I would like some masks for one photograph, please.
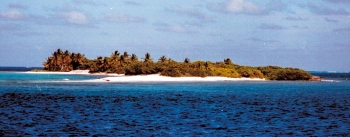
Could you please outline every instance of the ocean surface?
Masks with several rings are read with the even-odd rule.
[[[36,74],[22,73],[27,69],[1,69],[0,74],[0,136],[350,136],[350,72],[310,72],[322,77],[326,80],[321,82],[287,81],[261,81],[249,82],[245,81],[217,82],[136,82],[130,83],[88,82],[84,80],[98,79],[104,76],[45,74]]]

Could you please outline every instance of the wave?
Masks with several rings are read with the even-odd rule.
[[[323,82],[338,82],[340,81],[330,80],[320,80]]]

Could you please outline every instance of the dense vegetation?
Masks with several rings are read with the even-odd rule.
[[[116,73],[129,75],[150,74],[160,73],[161,75],[174,77],[189,76],[198,76],[202,77],[211,76],[221,76],[235,78],[243,77],[258,78],[265,78],[271,80],[308,80],[311,78],[311,74],[303,70],[295,68],[283,68],[275,66],[257,67],[242,66],[235,64],[228,58],[222,62],[196,61],[192,62],[187,58],[182,62],[177,62],[165,56],[161,56],[158,60],[154,60],[149,53],[146,53],[144,57],[140,59],[134,54],[130,55],[127,51],[122,54],[118,51],[113,52],[109,57],[104,57],[100,56],[92,60],[86,58],[84,54],[76,53],[71,53],[67,50],[63,52],[60,48],[49,56],[43,64],[45,70],[52,71],[68,71],[80,69],[89,69],[91,73],[96,73],[100,72],[109,73]]]

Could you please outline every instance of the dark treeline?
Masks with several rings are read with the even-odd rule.
[[[189,76],[198,76],[202,77],[211,76],[221,76],[235,78],[245,77],[256,78],[265,78],[271,80],[308,80],[311,78],[311,74],[303,70],[295,68],[283,68],[276,66],[257,67],[241,66],[233,63],[230,58],[225,59],[221,62],[199,61],[191,62],[189,58],[184,59],[182,62],[177,62],[165,56],[162,56],[158,59],[153,59],[149,53],[146,53],[140,60],[136,54],[130,54],[127,52],[121,53],[118,51],[113,52],[110,56],[104,57],[100,56],[93,60],[87,59],[82,53],[71,53],[67,50],[63,51],[59,49],[50,55],[43,64],[44,70],[53,71],[65,71],[89,69],[91,73],[97,73],[101,72],[108,73],[114,73],[130,75],[151,74],[160,73],[161,75],[174,77]]]

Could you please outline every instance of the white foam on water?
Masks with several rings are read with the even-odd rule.
[[[320,80],[323,82],[340,82],[342,81],[334,80]]]

